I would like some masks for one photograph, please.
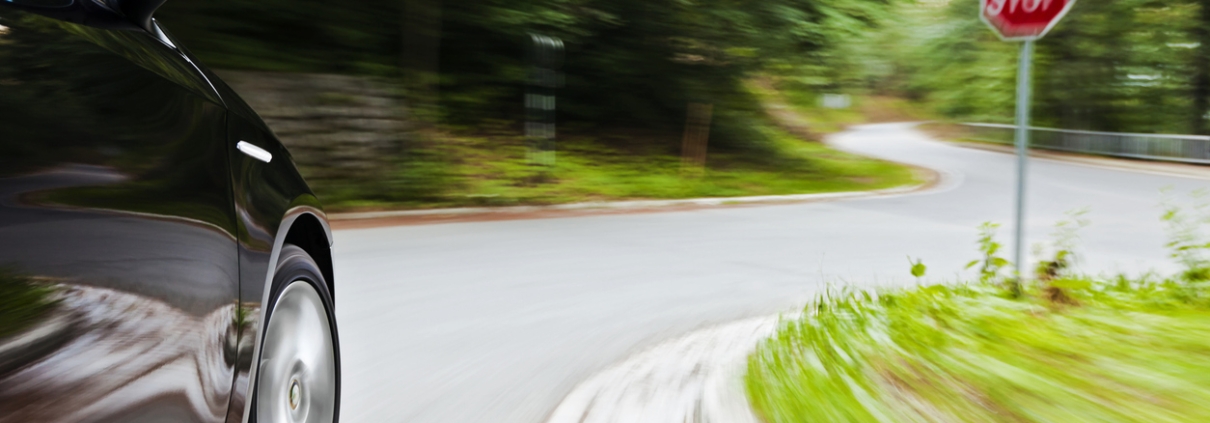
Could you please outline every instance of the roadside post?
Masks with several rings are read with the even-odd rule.
[[[1035,40],[1042,38],[1071,8],[1076,0],[981,0],[980,17],[987,24],[1005,41],[1022,41],[1018,66],[1015,143],[1018,158],[1015,208],[1014,263],[1016,275],[1012,287],[1015,294],[1020,294],[1021,288],[1020,280],[1023,276],[1024,226],[1026,177],[1028,153],[1032,58]]]
[[[529,62],[530,67],[525,98],[526,114],[525,135],[529,145],[527,157],[529,163],[553,168],[555,162],[555,130],[556,104],[555,90],[559,85],[561,78],[558,71],[563,62],[563,42],[558,38],[544,35],[530,34],[532,44],[528,50]]]

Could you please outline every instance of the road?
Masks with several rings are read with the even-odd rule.
[[[661,340],[700,327],[750,317],[795,310],[830,285],[869,287],[913,283],[905,256],[920,257],[930,267],[926,281],[947,282],[972,274],[962,266],[975,257],[976,226],[985,221],[1002,222],[1001,240],[1010,245],[1014,156],[939,143],[901,123],[860,126],[834,138],[840,148],[936,169],[946,175],[945,183],[926,192],[843,201],[702,209],[685,211],[412,226],[336,231],[337,310],[343,358],[342,421],[347,423],[430,422],[539,423],[574,385],[604,367]],[[1187,191],[1208,186],[1205,180],[1088,166],[1049,160],[1032,160],[1028,204],[1028,243],[1044,241],[1063,212],[1087,206],[1092,224],[1082,232],[1085,259],[1080,269],[1090,272],[1172,271],[1175,267],[1166,256],[1158,206],[1161,187]]]

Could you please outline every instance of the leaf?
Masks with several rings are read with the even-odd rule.
[[[923,264],[922,259],[917,259],[914,263],[909,256],[909,263],[912,263],[910,272],[914,277],[919,278],[925,275],[927,267]]]
[[[980,260],[973,260],[968,263],[965,266],[966,269],[972,268],[980,262]]]

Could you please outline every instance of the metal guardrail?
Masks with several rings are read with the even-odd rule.
[[[1043,149],[1142,159],[1203,164],[1210,164],[1210,136],[1130,133],[1106,132],[1030,127],[1030,147]],[[1012,145],[1013,141],[1013,132],[1017,126],[1006,124],[974,123],[961,123],[960,125],[974,129],[976,140]]]

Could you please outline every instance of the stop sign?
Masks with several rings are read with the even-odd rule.
[[[1040,38],[1064,16],[1076,0],[981,0],[981,18],[1005,40],[1027,40]]]

